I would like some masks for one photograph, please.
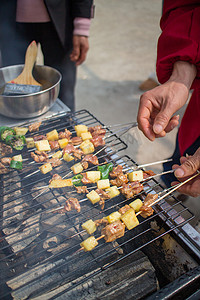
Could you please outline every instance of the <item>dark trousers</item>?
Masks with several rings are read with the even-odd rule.
[[[73,112],[75,109],[75,105],[74,92],[76,80],[76,67],[74,63],[69,59],[70,51],[66,52],[60,41],[56,31],[52,23],[48,22],[49,23],[15,23],[15,28],[11,29],[9,28],[5,34],[1,33],[0,37],[1,37],[0,43],[2,60],[2,66],[15,65],[24,63],[25,55],[26,50],[29,44],[34,40],[37,42],[40,42],[41,46],[44,56],[44,64],[52,67],[58,70],[62,74],[62,78],[59,97]]]

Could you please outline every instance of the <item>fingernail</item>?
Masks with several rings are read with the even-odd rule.
[[[179,169],[176,169],[175,173],[174,173],[176,177],[183,177],[184,176],[184,172],[181,168],[177,168]]]
[[[153,127],[154,132],[157,134],[161,133],[163,131],[163,127],[159,124],[155,124]]]

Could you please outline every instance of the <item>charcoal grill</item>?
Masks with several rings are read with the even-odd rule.
[[[145,288],[139,292],[137,296],[129,290],[129,298],[119,286],[123,279],[118,279],[118,274],[125,268],[125,275],[131,277],[131,270],[141,265],[133,262],[141,251],[147,254],[153,249],[160,248],[166,236],[170,236],[179,246],[184,251],[187,263],[184,262],[178,273],[172,276],[172,281],[192,269],[195,274],[195,280],[186,281],[199,282],[200,240],[200,236],[190,224],[193,214],[176,197],[172,196],[166,198],[154,206],[155,213],[150,217],[146,219],[139,217],[140,224],[115,242],[107,243],[101,238],[97,247],[90,252],[80,251],[80,243],[88,236],[81,228],[81,224],[89,218],[95,220],[106,216],[126,204],[130,203],[134,199],[126,199],[121,195],[106,201],[104,209],[100,209],[98,204],[93,205],[87,201],[81,202],[81,213],[72,211],[61,214],[51,211],[63,205],[67,198],[71,196],[72,188],[53,189],[45,188],[53,174],[57,173],[62,176],[68,173],[72,164],[64,162],[46,175],[37,172],[39,165],[30,159],[30,151],[24,148],[21,153],[24,160],[23,171],[13,171],[1,176],[0,181],[1,198],[0,217],[1,222],[0,257],[1,273],[0,292],[1,299],[42,299],[63,299],[93,299],[90,292],[91,286],[95,287],[103,299],[119,299],[122,295],[126,299],[131,299],[131,295],[140,300],[145,295]],[[88,126],[100,125],[105,126],[87,110],[83,110],[73,113],[62,113],[52,117],[44,118],[38,134],[45,134],[54,129],[61,131],[66,128],[73,132],[75,124],[84,124]],[[127,168],[137,166],[136,162],[123,153],[127,146],[119,135],[115,134],[108,127],[107,130],[110,136],[106,141],[107,147],[97,154],[100,162],[108,162],[112,161],[114,165],[122,165]],[[143,199],[147,193],[158,193],[164,190],[163,186],[153,178],[144,184],[144,191],[135,197]],[[110,292],[110,276],[115,275],[116,293]],[[158,268],[160,273],[159,261],[163,261],[161,256],[157,257],[155,253],[150,259]],[[184,284],[177,291],[175,285],[171,290],[170,296],[180,294]],[[157,281],[153,279],[153,283],[147,294],[153,293],[157,288]],[[160,282],[161,287],[170,282],[169,277],[165,274],[168,279]],[[190,293],[196,292],[197,288],[193,283]],[[73,193],[80,201],[84,196]],[[143,281],[146,281],[147,272],[142,277]],[[100,236],[100,232],[96,231],[95,236]],[[151,272],[147,273],[149,277],[153,276]],[[100,284],[105,281],[105,286]],[[128,283],[130,278],[126,278]],[[138,284],[137,279],[134,284]]]

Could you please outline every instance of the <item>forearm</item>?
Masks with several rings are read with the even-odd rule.
[[[174,63],[172,74],[169,79],[169,82],[175,82],[184,84],[189,90],[195,78],[197,73],[197,69],[196,66],[185,61],[178,61]]]

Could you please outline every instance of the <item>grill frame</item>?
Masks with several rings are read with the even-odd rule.
[[[171,207],[164,199],[163,201],[155,206],[155,214],[139,224],[138,226],[142,226],[145,222],[147,223],[154,219],[156,216],[160,218],[168,228],[164,235],[168,233],[172,234],[173,233],[175,237],[179,239],[184,246],[186,246],[187,250],[191,252],[193,257],[198,261],[200,257],[200,238],[198,234],[188,222],[193,218],[193,215],[188,208],[187,208],[179,201],[174,197],[174,196],[170,197],[175,201],[175,205]],[[63,118],[70,119],[70,126],[83,123],[89,126],[93,126],[98,124],[105,125],[92,115],[92,114],[85,110],[82,110],[73,114],[69,113],[65,113],[59,114],[52,118],[48,118],[44,120],[43,129],[42,134],[56,128],[51,125],[54,124]],[[113,135],[119,143],[114,146],[122,146],[113,154],[109,148],[106,154],[106,158],[115,161],[119,164],[123,163],[126,166],[138,165],[131,158],[126,155],[119,157],[119,152],[126,149],[127,145],[117,135]],[[127,257],[137,251],[145,247],[148,244],[145,244],[140,247],[118,259],[114,261],[101,266],[97,265],[97,269],[93,273],[88,275],[82,282],[78,282],[77,285],[78,285],[89,279],[91,277],[98,274],[104,270],[119,262],[123,259]],[[177,213],[173,210],[177,205],[181,205],[183,211],[187,211],[190,216],[185,220],[182,216],[181,218],[182,222],[180,224],[180,217],[178,214],[179,222],[174,221],[174,217]],[[164,189],[162,185],[158,183],[155,179],[151,179],[151,182],[149,182],[149,187],[156,185],[158,187],[153,188],[153,192]],[[125,245],[120,242],[119,245],[113,248],[112,246],[109,251],[114,252]],[[84,255],[91,256],[96,260],[100,257],[94,257],[95,248],[94,252],[84,253]],[[148,245],[157,239],[162,238],[162,234],[153,240],[149,241]],[[67,291],[63,291],[62,293],[58,293],[55,298],[62,294]],[[50,124],[50,128],[45,128],[46,124]],[[27,122],[22,124],[25,126],[31,123]],[[47,182],[49,179],[49,175],[45,176]],[[131,240],[129,239],[123,243],[127,244]],[[26,151],[27,150],[22,150],[22,156]],[[108,250],[107,252],[101,255],[108,255]],[[191,239],[190,235],[191,231],[193,235]],[[77,284],[73,284],[73,286],[67,290],[69,290]],[[107,130],[111,133],[113,132],[110,129]],[[12,255],[6,258],[12,258]],[[124,199],[124,203],[128,202]],[[7,178],[7,175],[2,176]],[[24,198],[28,195],[23,195]],[[48,273],[45,273],[45,277],[48,274]],[[17,289],[12,292],[16,292],[18,289]],[[60,257],[61,253],[57,256]],[[23,285],[19,288],[20,289],[23,287]],[[165,206],[164,210],[162,206]],[[72,219],[75,217],[72,215]],[[102,247],[105,247],[104,243]],[[49,273],[53,271],[51,269]],[[66,284],[66,280],[65,282],[62,284]],[[49,200],[47,198],[47,203]],[[33,265],[33,270],[35,268]],[[92,123],[89,122],[92,120]],[[32,183],[29,184],[32,186]],[[178,213],[181,215],[181,212]],[[66,250],[63,251],[66,253]],[[44,264],[44,261],[41,263]],[[58,130],[62,130],[61,128]],[[52,193],[54,194],[54,190]],[[23,174],[19,175],[22,176]],[[32,167],[31,170],[32,173]]]

